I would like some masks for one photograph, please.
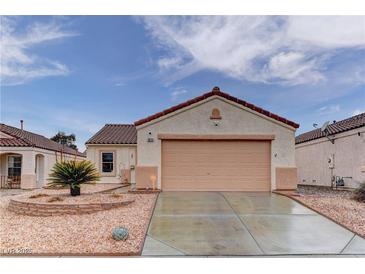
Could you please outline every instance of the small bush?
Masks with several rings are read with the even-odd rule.
[[[37,193],[39,194],[35,194],[28,197],[32,199],[44,197],[48,197],[50,195],[42,193]]]
[[[124,196],[123,194],[117,193],[112,193],[111,192],[110,197],[115,198],[120,198]]]
[[[47,200],[47,202],[52,203],[52,202],[63,201],[63,198],[59,197],[55,196],[57,197],[51,197],[51,198]]]
[[[129,230],[127,228],[123,227],[115,227],[112,231],[112,237],[114,240],[121,241],[119,240],[126,241],[129,236]]]
[[[365,203],[365,182],[361,184],[360,185],[353,193],[353,199],[357,201]]]

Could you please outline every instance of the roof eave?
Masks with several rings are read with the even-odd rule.
[[[182,103],[169,108],[137,121],[133,124],[138,128],[142,128],[142,125],[148,124],[151,122],[167,115],[186,108],[197,103],[202,102],[211,97],[216,96],[223,98],[236,103],[253,111],[261,114],[289,126],[295,130],[301,126],[294,122],[256,106],[245,101],[232,96],[226,93],[219,91],[219,89],[213,89],[212,91]]]

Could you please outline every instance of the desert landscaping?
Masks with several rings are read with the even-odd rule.
[[[83,185],[81,189],[82,196],[72,197],[67,195],[67,190],[38,190],[26,192],[16,196],[4,196],[0,198],[0,245],[1,255],[55,255],[59,256],[76,255],[139,255],[143,246],[145,236],[156,199],[157,194],[143,194],[115,193],[111,189],[108,194],[98,192],[109,188],[101,185]],[[127,201],[129,202],[120,206],[86,214],[61,214],[57,212],[51,216],[32,216],[14,213],[8,210],[8,206],[11,199],[34,203],[58,205],[56,206],[75,204],[96,204],[106,202]],[[126,241],[117,241],[112,238],[112,229],[120,225],[128,229],[129,235]],[[63,197],[54,201],[48,201],[55,197]]]
[[[334,190],[328,187],[299,186],[297,191],[299,195],[288,195],[292,198],[343,226],[355,233],[365,238],[365,204],[352,199],[352,192],[344,190]]]

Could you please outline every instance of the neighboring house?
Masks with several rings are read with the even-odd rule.
[[[352,187],[357,187],[359,183],[365,181],[365,113],[363,113],[344,120],[333,123],[327,126],[328,134],[328,139],[325,133],[318,129],[302,134],[296,137],[296,164],[298,168],[299,180],[300,184],[314,185],[331,186],[331,183],[343,177],[349,177],[344,179],[345,186]]]
[[[87,151],[86,149],[87,159],[94,163],[102,177],[102,183],[122,183],[126,182],[135,183],[135,174],[134,170],[136,165],[137,135],[136,129],[134,125],[116,124],[107,124],[90,139],[86,143]]]
[[[299,125],[247,102],[224,93],[216,86],[212,91],[138,121],[131,125],[106,125],[87,142],[87,158],[96,164],[102,175],[102,182],[121,182],[128,181],[136,184],[136,188],[158,188],[164,190],[187,191],[215,191],[219,190],[234,191],[269,191],[275,189],[291,189],[296,188],[297,178],[297,171],[295,165],[295,132]]]
[[[52,166],[59,160],[80,159],[85,159],[85,155],[75,150],[55,142],[43,136],[21,129],[17,128],[4,124],[0,124],[0,169],[1,187],[29,189],[44,187]]]

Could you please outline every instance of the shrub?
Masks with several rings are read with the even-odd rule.
[[[113,239],[118,241],[122,240],[123,241],[127,240],[128,236],[129,236],[129,232],[127,228],[123,227],[115,227],[112,231],[112,235]]]
[[[52,203],[53,202],[62,201],[64,200],[60,197],[56,197],[58,196],[54,197],[51,197],[51,198],[47,200],[47,202]]]
[[[353,193],[353,199],[360,202],[364,202],[365,204],[365,182],[361,184],[360,185]]]
[[[89,184],[94,183],[100,179],[99,174],[95,167],[91,162],[86,160],[80,161],[71,160],[57,163],[53,167],[49,176],[49,181],[48,186],[52,187],[55,186],[64,186],[68,185],[70,188],[71,195],[74,196],[80,195],[80,184]]]
[[[110,197],[115,198],[120,198],[124,196],[123,194],[119,193],[112,193],[111,192]]]

